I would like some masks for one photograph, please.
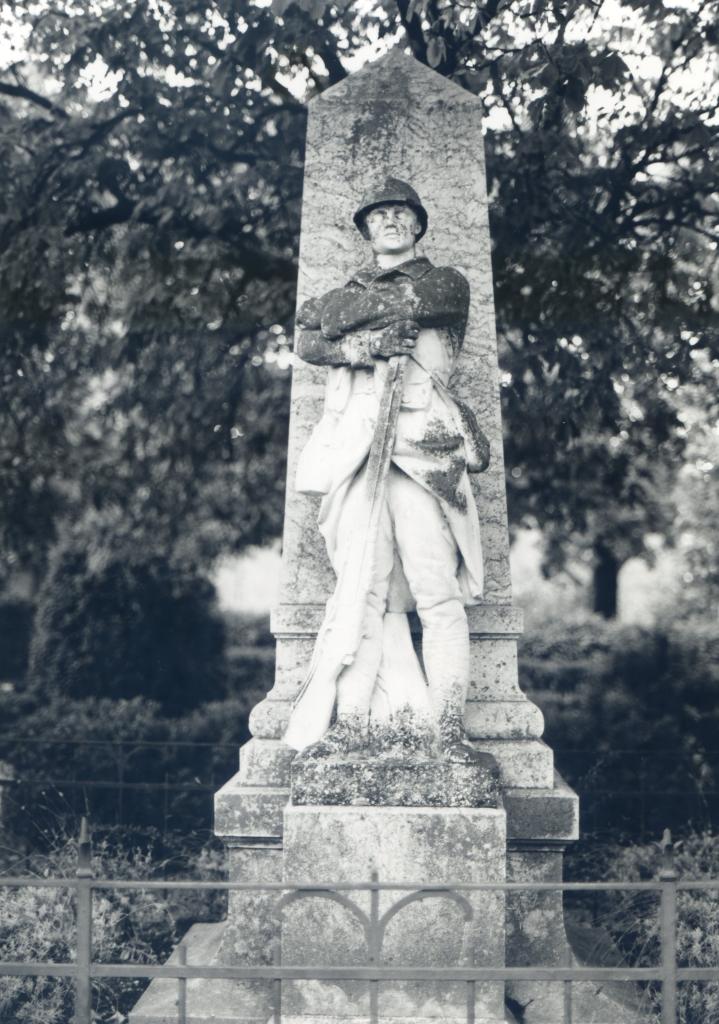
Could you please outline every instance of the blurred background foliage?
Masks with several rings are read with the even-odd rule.
[[[599,746],[605,756],[630,741],[651,753],[667,745],[696,769],[689,784],[709,790],[714,647],[696,617],[715,623],[719,604],[719,552],[715,519],[719,491],[717,262],[719,171],[717,135],[718,0],[272,0],[95,0],[62,4],[31,0],[0,13],[0,157],[4,171],[0,207],[0,562],[0,677],[15,682],[0,693],[5,722],[19,735],[67,739],[73,726],[89,737],[238,743],[246,737],[246,713],[272,678],[272,650],[262,627],[219,620],[208,578],[218,558],[279,537],[281,525],[306,102],[395,42],[479,98],[484,114],[511,527],[541,530],[546,573],[585,568],[590,607],[609,620],[616,614],[618,571],[632,556],[652,559],[657,543],[681,549],[681,596],[669,624],[632,632],[590,618],[566,638],[533,608],[534,629],[524,645],[526,684],[549,713],[550,740],[558,747]],[[205,772],[157,749],[139,757],[136,777]],[[83,778],[87,755],[52,746],[34,766]],[[587,770],[566,764],[571,780],[589,785]],[[17,749],[12,757],[21,775],[33,766]]]
[[[41,583],[50,551],[68,522],[121,557],[139,550],[204,568],[217,556],[278,535],[281,525],[288,386],[288,348],[293,316],[306,102],[394,41],[478,97],[484,108],[511,521],[542,528],[549,571],[581,556],[593,564],[595,609],[610,617],[615,612],[617,571],[629,556],[647,553],[648,533],[675,540],[677,475],[686,457],[689,429],[684,417],[684,388],[692,387],[697,406],[717,385],[717,1],[656,0],[380,0],[374,2],[191,0],[100,0],[62,5],[34,0],[3,14],[5,63],[0,78],[0,148],[7,183],[0,204],[0,292],[3,297],[0,424],[0,532],[5,567],[25,568]],[[700,429],[692,451],[695,466],[702,464]]]

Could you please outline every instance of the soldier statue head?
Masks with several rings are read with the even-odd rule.
[[[396,257],[413,255],[415,243],[426,233],[428,219],[426,210],[415,190],[408,183],[389,175],[382,183],[374,186],[366,193],[353,217],[354,223],[365,239],[369,240],[376,255]]]

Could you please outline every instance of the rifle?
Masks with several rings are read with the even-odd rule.
[[[373,583],[378,535],[385,500],[387,480],[400,410],[407,356],[392,356],[388,361],[388,371],[383,385],[374,432],[365,469],[367,502],[364,515],[357,527],[363,531],[362,545],[351,546],[339,571],[336,587],[328,603],[323,623],[318,635],[308,673],[295,702],[284,741],[299,750],[320,739],[330,724],[336,696],[337,679],[345,667],[352,664],[363,636],[367,599]]]

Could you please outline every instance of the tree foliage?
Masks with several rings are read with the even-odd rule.
[[[206,701],[225,697],[228,687],[224,625],[215,608],[214,586],[194,573],[184,573],[161,557],[149,558],[145,552],[137,563],[115,557],[94,559],[74,542],[55,549],[47,576],[39,591],[28,673],[28,691],[41,701],[59,695],[72,698],[107,697],[122,700],[142,696],[160,703],[169,714],[177,714]]]
[[[642,550],[647,530],[669,533],[674,512],[670,494],[684,443],[674,395],[693,374],[688,339],[717,359],[715,280],[717,236],[716,0],[483,0],[381,0],[372,6],[352,0],[274,0],[271,6],[239,0],[97,0],[56,5],[34,0],[12,15],[24,51],[0,73],[0,146],[7,182],[0,208],[0,287],[3,298],[0,519],[5,551],[19,560],[41,559],[60,522],[89,507],[115,525],[112,543],[143,544],[195,560],[272,535],[280,526],[287,378],[284,365],[292,314],[301,189],[305,99],[342,79],[371,48],[394,40],[480,98],[484,109],[512,521],[538,523],[546,533],[550,562],[558,565],[571,547],[605,548],[619,561]]]

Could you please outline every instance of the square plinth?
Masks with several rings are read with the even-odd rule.
[[[282,962],[287,965],[356,967],[374,964],[400,969],[503,965],[505,946],[504,892],[451,889],[451,884],[504,881],[506,858],[506,827],[504,810],[495,808],[288,806],[284,815],[283,877],[289,888],[293,883],[369,883],[374,875],[382,883],[395,883],[408,888],[346,890],[336,897],[309,891],[285,905],[282,922]],[[463,982],[388,980],[377,984],[378,1019],[467,1019],[467,985]],[[367,981],[292,981],[283,985],[283,1012],[293,1016],[329,1016],[343,1019],[369,1016],[370,986]],[[478,1021],[505,1021],[502,983],[477,984],[473,1010]]]

